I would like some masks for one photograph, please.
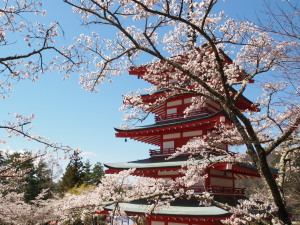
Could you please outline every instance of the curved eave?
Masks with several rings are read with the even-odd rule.
[[[188,131],[203,129],[213,129],[216,123],[222,123],[220,122],[228,123],[232,123],[224,116],[223,111],[219,111],[219,112],[206,116],[188,118],[184,119],[179,119],[175,121],[162,122],[146,126],[127,128],[128,129],[114,128],[117,132],[114,136],[124,138],[129,138],[134,140],[153,145],[160,146],[161,140],[162,135],[181,132]]]
[[[229,163],[217,163],[211,167],[214,169],[231,172],[234,173],[235,178],[240,179],[258,177],[260,177],[260,175],[257,168],[249,164],[241,163],[235,163],[237,164]],[[270,172],[274,175],[272,176],[277,176],[278,171],[274,169],[270,168]]]
[[[117,133],[116,132],[116,137],[128,137],[132,135],[137,135],[145,132],[150,131],[156,130],[157,131],[165,129],[163,128],[168,128],[168,129],[181,127],[185,125],[187,126],[189,125],[196,126],[196,124],[202,124],[209,123],[214,121],[217,122],[221,122],[221,117],[225,117],[224,114],[223,110],[222,110],[207,116],[200,117],[196,117],[184,119],[181,119],[177,121],[173,121],[169,122],[152,124],[152,125],[143,126],[124,129],[120,128],[114,128]]]
[[[160,81],[157,82],[152,79],[150,80],[144,77],[147,73],[147,66],[149,66],[149,64],[147,65],[143,65],[135,67],[131,67],[129,73],[129,75],[137,75],[139,79],[140,78],[141,78],[150,83],[154,85],[157,85]],[[225,59],[224,62],[226,64],[232,64],[232,59],[220,49],[221,52]],[[249,76],[243,69],[238,75],[240,75],[239,76],[238,80],[241,81],[245,79]],[[181,64],[183,64],[183,61],[188,61],[188,59],[184,56],[182,54],[181,59],[182,60],[178,60],[176,63]],[[210,47],[206,44],[202,46],[204,51],[205,50],[208,51],[212,51]],[[161,74],[164,74],[166,71],[163,71],[159,74],[153,74],[152,77],[155,76],[162,76]],[[247,82],[252,83],[255,81],[252,79]],[[169,72],[175,71],[175,67],[174,69],[168,71]]]
[[[104,164],[107,168],[112,169],[118,169],[122,170],[127,169],[131,169],[133,168],[145,170],[149,169],[154,170],[158,170],[162,169],[163,170],[167,168],[171,168],[175,169],[176,168],[180,168],[185,165],[187,164],[187,162],[188,156],[181,156],[169,160],[165,160],[165,158],[159,157],[155,158],[151,158],[133,161],[127,162],[107,163]]]
[[[159,209],[157,212],[151,214],[153,215],[172,216],[179,217],[177,216],[186,217],[226,217],[230,215],[229,212],[215,206],[167,206],[169,207]],[[128,214],[144,214],[148,212],[149,210],[149,205],[143,204],[123,203],[119,203],[120,208]],[[114,205],[112,205],[104,208],[109,211],[110,211],[114,209]]]
[[[136,169],[133,173],[132,175],[143,176],[149,176],[156,177],[159,171],[176,171],[187,165],[190,162],[186,160],[190,157],[187,155],[183,156],[179,156],[175,158],[168,160],[162,157],[144,159],[128,162],[106,163],[103,165],[109,169],[105,171],[108,174],[114,174],[118,173],[123,170],[132,169]],[[224,159],[225,156],[216,156],[213,158],[217,161]],[[177,177],[181,175],[178,174],[166,174],[166,177],[170,177],[173,176]],[[207,159],[199,159],[192,162],[196,162],[200,163]]]
[[[131,169],[135,168],[141,170],[149,170],[147,169],[154,170],[163,170],[167,168],[169,169],[171,168],[176,169],[180,168],[186,164],[186,161],[181,161],[179,162],[174,162],[156,163],[152,163],[142,164],[130,162],[111,163],[108,163],[104,164],[104,166],[110,169],[114,169],[121,170]]]
[[[260,110],[254,103],[244,96],[243,95],[237,100],[236,104],[237,108],[243,111],[245,110],[249,110],[253,112],[259,112]],[[172,90],[165,89],[152,93],[154,94],[145,94],[141,95],[143,102],[150,103],[156,102],[154,101],[157,99],[165,95],[165,93],[170,91]],[[197,96],[188,93],[186,94],[183,93],[183,94],[178,93],[178,95],[184,95]],[[236,93],[236,91],[233,87],[232,90],[235,95]],[[155,111],[154,113],[156,113]]]
[[[128,162],[106,163],[105,162],[104,166],[115,172],[128,169],[144,170],[144,171],[148,170],[155,171],[176,170],[188,164],[187,160],[189,156],[180,156],[169,160],[165,160],[165,158],[157,157],[159,158],[151,158],[133,161]],[[218,162],[211,166],[212,170],[213,169],[231,172],[235,174],[244,175],[244,178],[249,177],[260,177],[257,168],[251,165],[243,163],[238,163]],[[224,159],[225,156],[216,156],[214,159],[217,161]],[[278,172],[278,170],[270,169],[271,173],[275,176]],[[194,161],[200,163],[206,159],[201,159]]]
[[[136,169],[133,173],[133,175],[142,176],[149,176],[156,177],[159,170],[160,171],[174,171],[179,169],[183,167],[189,163],[187,160],[188,156],[180,156],[170,160],[166,160],[163,158],[151,158],[140,160],[128,162],[110,163],[105,163],[104,166],[107,167],[106,173],[110,174],[114,174],[119,172],[123,170],[131,169],[135,168]],[[233,173],[236,179],[245,179],[249,178],[260,177],[260,175],[256,167],[248,164],[242,163],[238,163],[218,162],[213,165],[209,167],[212,169],[229,172]],[[274,169],[270,169],[270,170],[274,177],[279,172]],[[217,161],[224,159],[225,156],[216,156],[215,159]],[[199,163],[204,162],[202,161],[206,159],[201,159],[194,161]],[[178,173],[176,176],[175,177],[179,175]]]

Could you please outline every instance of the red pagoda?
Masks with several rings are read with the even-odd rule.
[[[191,139],[196,137],[200,138],[204,135],[213,130],[216,124],[223,123],[231,124],[218,103],[208,100],[202,108],[195,110],[187,116],[184,116],[184,109],[191,105],[191,99],[196,95],[188,94],[180,94],[167,100],[164,104],[152,111],[155,115],[155,123],[151,125],[122,129],[116,128],[116,137],[127,138],[157,146],[157,148],[149,150],[150,157],[146,159],[127,162],[115,163],[109,163],[103,164],[108,168],[105,173],[112,174],[125,170],[135,168],[134,175],[148,177],[174,179],[182,175],[179,171],[191,155],[187,153],[183,154],[169,160],[165,159],[175,152],[177,148],[181,147],[187,143]],[[218,201],[232,205],[236,204],[238,200],[245,197],[245,188],[236,188],[236,180],[247,178],[259,177],[257,170],[252,166],[244,164],[225,163],[220,162],[214,164],[206,170],[207,178],[202,182],[196,184],[188,189],[193,189],[195,193],[209,192]],[[177,199],[169,207],[161,210],[146,217],[149,225],[165,225],[222,224],[221,220],[229,218],[231,214],[225,210],[215,206],[199,206],[199,202],[191,200]],[[147,204],[140,202],[135,203],[121,203],[122,209],[129,215],[145,215]],[[257,109],[248,99],[241,97],[236,103],[237,107],[242,110],[256,111]],[[165,90],[149,95],[143,95],[142,100],[147,103],[153,102],[158,98],[165,94],[169,90]],[[143,79],[146,72],[145,68],[141,67],[132,69],[129,73]],[[228,152],[228,147],[237,143],[225,143],[217,147]],[[219,153],[215,153],[217,157],[224,157]],[[205,159],[200,157],[199,162]],[[111,205],[107,210],[113,209]],[[152,84],[157,85],[149,80]]]

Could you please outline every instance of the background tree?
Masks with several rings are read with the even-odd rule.
[[[98,162],[92,167],[88,159],[84,164],[83,169],[84,167],[84,172],[83,170],[84,175],[83,179],[83,183],[89,185],[95,185],[99,183],[100,183],[101,179],[104,175],[105,174],[103,169],[103,165],[99,162]]]
[[[84,168],[83,174],[84,173],[83,179],[83,183],[88,184],[90,184],[91,178],[91,172],[92,174],[91,167],[93,165],[91,165],[89,160],[87,160],[84,164],[83,168]]]
[[[6,152],[3,156],[1,166],[9,165],[13,167],[18,171],[21,171],[22,175],[18,181],[20,184],[19,192],[24,194],[24,199],[27,203],[34,199],[44,190],[49,190],[53,189],[53,185],[51,177],[51,172],[47,165],[44,161],[40,160],[35,160],[30,152],[26,151],[22,153],[11,153]],[[2,177],[1,182],[7,182]],[[20,163],[19,159],[25,159]]]
[[[0,224],[34,224],[46,222],[52,219],[51,209],[41,202],[50,197],[50,192],[53,187],[53,184],[51,178],[51,174],[47,164],[39,158],[33,157],[30,152],[15,153],[11,153],[0,151],[2,158],[0,166],[3,169],[0,178]]]
[[[85,177],[83,164],[82,159],[83,158],[79,156],[80,152],[78,152],[74,151],[70,158],[70,161],[66,168],[66,170],[60,182],[59,183],[59,191],[61,192],[65,192],[72,188],[76,186],[80,186],[84,181],[84,175]]]
[[[101,183],[101,179],[104,177],[105,173],[103,167],[103,165],[99,162],[97,162],[93,167],[91,175],[90,183],[95,185]]]
[[[48,198],[53,194],[50,192],[54,191],[54,184],[52,180],[51,173],[51,171],[46,163],[42,161],[38,161],[37,165],[32,164],[30,170],[27,175],[25,179],[26,185],[24,186],[25,196],[24,194],[25,200],[25,202],[28,202],[36,199],[36,198],[42,191],[47,190],[47,193],[43,196],[43,200]]]
[[[34,82],[47,71],[55,69],[57,66],[56,62],[62,62],[60,58],[55,56],[51,59],[49,52],[55,53],[64,59],[67,57],[60,50],[54,46],[55,40],[59,33],[59,25],[56,23],[52,23],[48,26],[39,22],[40,18],[46,14],[43,8],[43,2],[36,0],[26,0],[22,1],[16,0],[5,0],[0,2],[0,23],[1,27],[0,32],[0,47],[2,51],[0,59],[0,70],[1,74],[0,85],[0,98],[4,99],[8,97],[15,84],[23,80],[29,80]],[[7,208],[1,208],[0,214],[9,221],[17,221],[15,217],[18,213],[13,214],[8,210],[17,209],[13,204],[23,205],[24,215],[19,214],[21,219],[27,212],[29,216],[31,213],[24,208],[30,210],[30,206],[23,202],[24,198],[24,193],[12,192],[8,196],[6,191],[18,189],[22,190],[20,182],[30,178],[31,185],[37,185],[41,182],[48,183],[46,174],[44,182],[41,173],[48,173],[43,164],[38,168],[33,167],[33,170],[20,169],[26,164],[29,165],[38,158],[42,159],[43,157],[59,150],[63,152],[71,151],[72,147],[59,143],[53,142],[44,136],[33,133],[31,123],[35,114],[25,116],[15,113],[12,120],[9,121],[2,118],[0,128],[7,136],[1,136],[0,144],[6,144],[12,136],[34,141],[38,147],[35,153],[25,156],[20,155],[21,158],[16,158],[10,163],[1,163],[0,168],[0,178],[2,182],[0,186],[1,205],[5,205]],[[32,187],[25,199],[30,200],[40,192],[40,186],[35,191]],[[27,222],[18,222],[19,225]],[[75,62],[70,57],[68,60]],[[71,68],[76,64],[70,63],[74,65],[68,68]]]

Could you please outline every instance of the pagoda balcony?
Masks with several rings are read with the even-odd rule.
[[[188,188],[190,190],[194,190],[195,193],[200,193],[207,192],[213,195],[239,195],[244,196],[245,194],[245,188],[237,188],[231,187],[213,186],[208,187],[200,186],[196,186]]]
[[[195,110],[187,115],[186,115],[183,113],[176,113],[168,114],[165,116],[155,116],[155,122],[158,123],[167,122],[179,119],[187,118],[200,117],[208,116],[210,114],[208,110],[205,108],[201,108],[203,109],[199,109]]]
[[[169,156],[175,153],[176,149],[177,148],[165,148],[163,149],[153,149],[155,150],[150,149],[149,152],[151,157],[158,157]]]
[[[176,148],[166,148],[162,149],[149,149],[149,153],[151,158],[154,157],[162,157],[169,156],[175,153],[176,152]],[[220,152],[215,151],[211,150],[203,151],[203,153],[218,155],[222,155],[223,152],[228,150],[220,149]],[[231,155],[235,155],[237,153],[231,152],[227,152]],[[191,154],[187,152],[179,155],[187,155]]]

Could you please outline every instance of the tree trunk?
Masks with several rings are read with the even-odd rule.
[[[265,179],[271,191],[274,202],[277,207],[278,207],[277,216],[283,224],[291,225],[291,221],[289,217],[286,209],[286,205],[284,204],[284,200],[283,200],[278,187],[274,178],[271,172],[266,159],[265,153],[261,153],[263,154],[259,154],[259,166],[264,179]]]

